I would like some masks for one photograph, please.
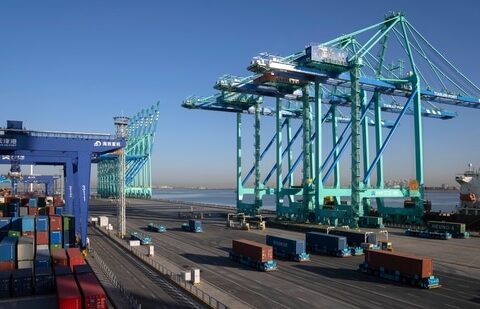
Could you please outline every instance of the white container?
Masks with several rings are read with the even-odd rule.
[[[37,251],[40,250],[49,250],[49,245],[36,245],[36,249]]]
[[[200,283],[200,269],[196,268],[191,270],[191,275],[192,279],[191,279],[193,284],[197,284]]]
[[[98,223],[98,217],[89,217],[89,222],[92,223]]]
[[[100,227],[107,227],[108,225],[108,217],[104,216],[97,217],[99,218],[99,223]]]
[[[46,196],[45,201],[46,201],[46,205],[48,206],[52,206],[53,204],[53,197],[51,196]]]
[[[151,256],[154,256],[154,246],[153,245],[149,245],[149,254],[147,255]]]
[[[18,269],[32,268],[32,270],[34,265],[33,260],[25,260],[23,261],[18,261]]]
[[[191,271],[182,271],[181,274],[182,279],[186,282],[190,282],[191,280]]]
[[[0,197],[0,202],[1,204],[5,204],[5,197],[1,196],[3,197]]]
[[[113,228],[112,224],[108,224],[108,226],[106,228],[107,230],[112,231],[113,229]]]
[[[129,240],[129,246],[132,247],[140,246],[140,240]]]

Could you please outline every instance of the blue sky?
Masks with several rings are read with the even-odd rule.
[[[235,114],[185,110],[179,106],[188,95],[209,95],[214,93],[212,86],[218,77],[226,73],[248,75],[246,68],[253,56],[266,51],[284,56],[300,50],[309,42],[321,42],[381,21],[387,11],[403,11],[411,23],[439,50],[473,81],[480,85],[480,72],[478,68],[480,5],[473,1],[399,1],[87,1],[76,2],[58,1],[1,1],[0,6],[0,100],[2,109],[0,123],[5,123],[7,119],[23,120],[29,129],[93,132],[113,132],[113,115],[132,115],[160,100],[161,109],[153,162],[155,184],[167,185],[231,187],[235,180]],[[445,183],[454,184],[454,174],[464,170],[468,161],[480,167],[480,146],[476,124],[480,111],[449,107],[459,113],[459,117],[450,121],[426,120],[424,124],[425,179],[428,186]],[[387,152],[385,167],[387,179],[414,178],[412,137],[407,121]],[[247,130],[252,122],[245,119],[246,156],[250,156],[252,130]],[[270,138],[273,119],[265,119],[265,139]],[[344,169],[343,174],[348,175],[349,169]]]

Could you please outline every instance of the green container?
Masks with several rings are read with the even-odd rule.
[[[364,216],[362,217],[360,217],[358,221],[358,225],[361,227],[365,227],[382,228],[384,227],[383,223],[383,219],[382,217]]]
[[[72,215],[63,215],[63,231],[73,230],[75,227],[75,217]]]
[[[459,234],[461,233],[465,233],[466,229],[464,223],[447,222],[443,221],[430,221],[427,223],[427,227],[429,231],[444,232],[455,233]]]
[[[51,244],[50,246],[50,250],[56,249],[60,249],[62,248],[62,244]]]
[[[21,233],[19,231],[13,230],[9,230],[8,232],[8,236],[13,237],[17,237],[17,238],[21,236]]]

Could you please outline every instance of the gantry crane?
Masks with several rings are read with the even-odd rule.
[[[457,113],[435,106],[441,104],[473,108],[480,108],[480,89],[435,48],[401,13],[390,13],[382,22],[320,44],[311,44],[301,51],[285,57],[263,54],[253,58],[248,69],[256,74],[246,77],[222,76],[213,87],[221,92],[209,97],[189,97],[182,103],[185,108],[233,112],[237,113],[237,207],[239,212],[258,213],[264,194],[275,194],[277,217],[356,226],[358,218],[369,212],[369,201],[375,198],[379,213],[387,220],[406,222],[420,222],[424,211],[424,175],[422,117],[427,117],[446,120],[456,117]],[[415,178],[407,187],[385,188],[383,155],[405,114],[413,117],[415,160]],[[255,119],[254,174],[254,188],[244,188],[245,182],[242,178],[241,114],[254,114]],[[267,182],[273,172],[269,173],[265,182],[260,181],[260,161],[275,139],[276,150],[276,187],[268,188]],[[260,115],[276,116],[276,133],[262,154],[260,147]],[[347,148],[350,148],[351,182],[350,187],[341,187],[339,163]],[[384,204],[384,198],[413,198],[414,208],[391,208]],[[332,123],[332,149],[325,148],[321,129],[328,120]],[[292,155],[292,145],[302,132],[302,151],[294,162]],[[301,186],[295,186],[292,176],[300,162],[303,162]],[[372,161],[370,154],[369,124],[374,126],[375,153]],[[334,207],[326,207],[323,200],[327,196],[334,196]],[[254,202],[249,204],[242,202],[245,194],[254,194]],[[292,135],[291,121],[297,119],[300,123],[298,130]],[[286,153],[288,175],[283,179],[283,162]],[[282,134],[286,128],[287,144],[283,151]],[[267,97],[275,98],[275,106],[267,106]],[[327,186],[327,180],[334,173],[333,185]],[[340,135],[337,126],[343,121],[345,125]],[[329,104],[327,113],[322,112],[322,104]],[[349,116],[339,114],[341,109],[348,110]],[[397,115],[392,120],[385,119],[384,115]],[[370,183],[374,172],[376,177],[374,184]],[[341,199],[350,198],[346,205]],[[384,139],[383,130],[389,131]],[[400,55],[407,59],[397,59]]]

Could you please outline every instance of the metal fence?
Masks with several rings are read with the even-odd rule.
[[[212,308],[221,309],[229,309],[229,307],[191,283],[186,281],[178,274],[171,271],[144,253],[137,249],[128,245],[121,239],[112,233],[108,233],[109,236],[126,249],[128,250],[148,264],[154,268],[178,286],[187,291],[205,304]],[[106,231],[98,229],[105,233]]]
[[[118,288],[128,301],[133,309],[141,309],[141,305],[131,294],[126,291],[124,287],[120,284],[115,275],[106,264],[99,256],[98,254],[95,254],[95,259],[98,263],[104,273],[114,286],[114,287]]]

